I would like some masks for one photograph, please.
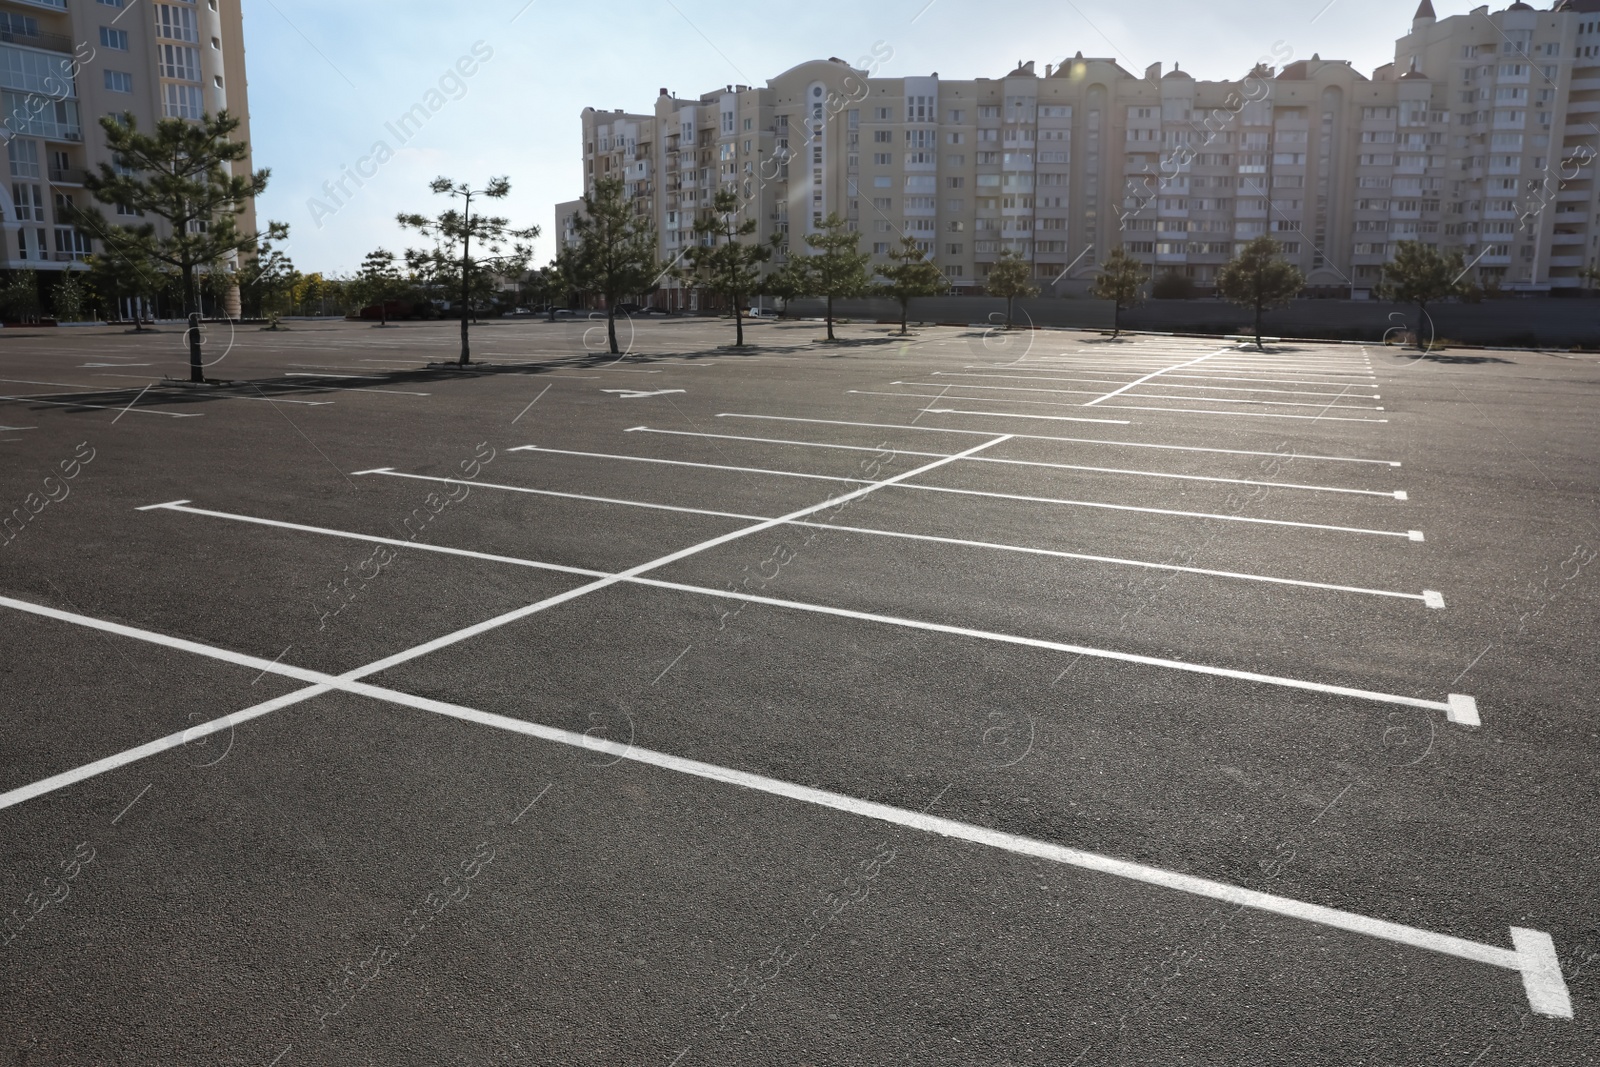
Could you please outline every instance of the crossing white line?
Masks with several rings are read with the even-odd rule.
[[[1205,381],[1228,381],[1249,382],[1259,384],[1288,384],[1333,386],[1349,388],[1359,385],[1364,387],[1369,385],[1376,388],[1376,383],[1363,383],[1296,379],[1282,379],[1253,377],[1240,377],[1211,374],[1171,374],[1166,377]],[[1092,371],[1092,373],[1121,373],[1109,371]],[[1176,387],[1164,381],[1162,387]],[[1013,364],[996,364],[996,366],[1009,367]],[[967,369],[973,369],[977,365],[967,365]]]
[[[858,395],[934,399],[964,399],[993,401],[993,398],[973,398],[953,396],[944,393],[938,394],[920,394],[879,392],[860,390],[846,390],[847,395]],[[1098,418],[1069,417],[1057,417],[1062,421],[1117,425],[1132,425],[1129,420],[1104,419]],[[1028,401],[1011,401],[1015,403],[1044,403]]]
[[[1134,470],[1093,466],[980,456],[972,458],[971,462],[1159,478],[1231,484],[1265,486],[1290,489],[1374,496],[1402,500],[1408,499],[1404,491],[1373,490],[1232,478]],[[770,439],[754,437],[656,429],[640,426],[623,431],[663,435],[857,451],[881,451],[868,447]],[[949,454],[897,451],[896,455],[943,456]]]
[[[1572,1003],[1553,940],[1547,932],[1511,927],[1511,950],[1359,914],[1262,892],[1087,851],[708,763],[342,678],[336,678],[186,642],[189,651],[230,662],[247,658],[288,677],[317,676],[319,684],[1,795],[0,810],[262,716],[303,698],[301,694],[338,689],[373,699],[698,778],[909,829],[1282,916],[1517,972],[1533,1012],[1553,1018],[1573,1018]],[[0,597],[4,606],[104,630],[113,624]],[[171,646],[175,638],[117,626],[119,635]],[[643,584],[672,586],[648,580]]]
[[[14,402],[99,410],[124,410],[120,405],[91,404],[84,402],[68,402],[54,401],[37,398],[10,396],[0,396],[0,402]],[[170,417],[203,417],[203,413],[181,413],[135,408],[133,414]]]
[[[1295,453],[1282,453],[1195,446],[1182,446],[1143,442],[1130,442],[1101,439],[1087,439],[1018,433],[1010,433],[1014,439],[1102,445],[1112,447],[1142,448],[1248,456],[1271,457],[1287,460],[1305,460],[1379,465],[1397,468],[1402,466],[1401,462],[1355,457],[1340,457]],[[716,418],[734,418],[864,428],[907,430],[933,433],[989,436],[989,431],[907,424],[882,424],[851,421],[736,413],[718,413]]]
[[[1252,417],[1364,422],[1375,423],[1387,423],[1389,419],[1377,419],[1350,417],[1298,415],[1283,413],[1268,413],[1225,411],[1204,411],[1192,409],[1149,407],[1128,407],[1124,405],[1109,405],[1115,409],[1166,411],[1177,411],[1196,414],[1230,415],[1238,417]],[[999,417],[1054,421],[1081,421],[1070,417],[1009,412],[979,411],[931,408],[920,409],[925,413],[971,416]],[[964,398],[992,402],[995,398]]]
[[[1316,408],[1324,410],[1372,410],[1383,411],[1384,407],[1316,402],[1269,401],[1247,398],[1177,396],[1161,394],[1126,393],[1127,398],[1156,399],[1178,402],[1245,404],[1268,406],[1286,406]],[[1022,391],[1034,393],[1069,394],[1093,394],[1097,391],[1067,389],[1042,389],[1022,387],[987,386],[962,383],[945,387],[972,388],[989,391]],[[940,395],[947,399],[963,399],[1017,403],[1048,403],[1054,406],[1081,406],[1062,402],[1042,402],[996,397],[975,398],[946,393]],[[939,383],[897,382],[889,384],[913,387],[939,387]],[[1352,399],[1361,399],[1348,394],[1320,394]],[[1168,388],[1164,383],[1157,383],[1157,387]],[[1194,388],[1198,387],[1176,386],[1176,388]]]
[[[510,452],[525,452],[571,456],[719,470],[846,483],[868,483],[870,479],[865,479],[787,471],[753,468],[646,457],[605,454],[545,448],[530,445],[506,449]]]
[[[1057,550],[796,519],[787,525],[830,531],[1098,563],[1380,597],[1421,601],[1430,609],[1445,609],[1444,597],[1435,591],[1410,593],[1137,560]],[[525,559],[281,521],[187,506],[189,501],[176,501],[137,509],[141,511],[165,510],[369,543],[395,545],[406,548],[591,577],[603,577],[610,573]],[[695,513],[706,516],[747,521],[765,521],[769,517],[653,504],[646,502],[613,500],[553,491],[531,491],[518,488],[385,471],[366,473],[507,490],[533,492],[542,495],[658,510]]]
[[[1301,522],[1117,504],[1009,494],[952,487],[914,484],[903,479],[891,483],[894,488],[1028,502],[1239,522],[1370,535],[1399,537],[1421,542],[1425,538],[1420,531],[1388,531]],[[732,467],[721,465],[633,456],[543,449],[535,445],[507,449],[508,452],[545,452],[625,462],[637,462],[817,479],[850,483],[864,480],[836,476],[816,475],[766,469]],[[969,452],[945,458],[947,462],[969,458]]]
[[[1206,409],[1159,407],[1114,404],[1108,406],[1107,410],[1150,411],[1164,411],[1191,414],[1321,421],[1344,421],[1380,424],[1390,422],[1386,417],[1382,419],[1350,416],[1306,415],[1286,413],[1248,412],[1236,411],[1217,411]],[[1175,400],[1181,398],[1166,398]]]
[[[1308,395],[1360,399],[1381,399],[1380,395],[1356,394],[1345,391],[1335,393],[1306,390],[1263,389],[1237,386],[1212,386],[1180,384],[1171,382],[1156,383],[1158,388],[1278,394],[1283,395]],[[973,373],[934,371],[931,376],[948,376],[972,378],[1089,383],[1117,385],[1121,383],[1098,379],[1043,376],[982,374]],[[981,386],[962,383],[963,388],[1004,389],[1017,389],[1024,391],[1080,393],[1086,391],[1076,390],[1031,389],[1024,387]],[[933,385],[938,383],[894,382],[893,385]]]
[[[1171,371],[1178,371],[1205,361],[1216,355],[1220,355],[1230,350],[1223,349],[1199,357],[1195,359],[1153,372],[1099,398],[1084,405],[1086,407],[1093,407],[1104,401]]]

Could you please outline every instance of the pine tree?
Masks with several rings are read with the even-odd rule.
[[[1384,267],[1384,282],[1375,289],[1380,298],[1417,305],[1419,316],[1415,337],[1418,351],[1427,351],[1430,341],[1424,339],[1424,322],[1428,320],[1426,306],[1431,302],[1462,294],[1468,286],[1463,280],[1467,269],[1461,251],[1443,254],[1435,247],[1416,241],[1401,241],[1396,244],[1394,259]]]
[[[754,217],[739,220],[741,202],[738,193],[724,189],[715,195],[710,214],[694,221],[693,231],[697,238],[712,240],[710,245],[698,244],[688,252],[689,261],[711,290],[726,298],[732,306],[736,324],[736,347],[744,347],[743,314],[746,299],[760,286],[762,264],[771,258],[773,249],[768,245],[744,240],[756,232],[758,224]]]
[[[942,295],[950,289],[949,280],[913,237],[908,235],[902,239],[900,245],[889,253],[894,264],[879,269],[879,273],[887,282],[877,288],[880,294],[897,300],[901,309],[901,336],[908,334],[909,306],[912,299]]]
[[[1028,298],[1038,295],[1039,290],[1031,282],[1032,270],[1028,262],[1019,255],[1008,250],[992,266],[985,285],[991,295],[1002,297],[1007,300],[1005,328],[1012,329],[1015,299],[1019,297]]]
[[[1243,246],[1234,258],[1220,269],[1217,276],[1217,291],[1227,300],[1253,309],[1255,338],[1258,349],[1264,350],[1262,335],[1262,322],[1265,311],[1288,304],[1305,288],[1305,277],[1297,267],[1280,258],[1281,246],[1272,238],[1260,235]]]
[[[804,241],[813,254],[790,261],[793,281],[803,289],[803,295],[823,297],[826,301],[827,341],[836,341],[834,330],[834,300],[859,297],[868,290],[870,283],[868,266],[872,255],[859,251],[859,234],[850,229],[850,223],[836,213],[831,213],[822,222],[819,232],[805,234]]]
[[[1122,311],[1138,305],[1142,298],[1142,286],[1149,277],[1143,265],[1123,248],[1119,247],[1106,260],[1097,273],[1090,290],[1091,294],[1101,299],[1113,301],[1114,307],[1114,325],[1113,338],[1120,336]]]
[[[255,251],[261,238],[286,239],[288,226],[270,222],[265,234],[240,232],[237,219],[267,187],[270,171],[263,169],[247,175],[233,175],[229,167],[249,156],[248,144],[231,138],[242,122],[225,111],[197,120],[161,119],[152,134],[140,133],[132,112],[100,119],[115,165],[101,162],[98,173],[87,176],[84,184],[97,201],[165,221],[162,233],[152,221],[130,226],[108,223],[98,209],[68,209],[65,220],[101,241],[109,255],[132,265],[153,263],[178,275],[185,307],[192,317],[199,313],[197,275],[223,269],[229,260]],[[204,381],[199,330],[192,327],[189,332],[190,381]]]
[[[615,326],[616,305],[627,296],[643,296],[656,290],[668,271],[657,255],[657,237],[648,220],[635,211],[624,195],[624,183],[618,179],[600,179],[592,192],[583,196],[583,207],[573,222],[577,241],[557,258],[562,273],[577,291],[601,296],[606,301],[609,348],[612,355],[620,355]]]

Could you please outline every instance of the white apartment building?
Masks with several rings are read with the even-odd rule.
[[[583,111],[583,181],[617,177],[658,231],[662,258],[677,259],[693,239],[689,228],[719,187],[736,188],[760,224],[759,240],[780,232],[794,249],[832,211],[846,217],[880,259],[907,233],[934,255],[956,288],[978,288],[1003,249],[1026,257],[1045,292],[1082,288],[1109,251],[1123,245],[1158,272],[1176,271],[1207,287],[1241,242],[1268,233],[1322,295],[1364,295],[1377,283],[1397,241],[1416,240],[1463,253],[1476,279],[1529,293],[1577,289],[1580,268],[1600,256],[1600,218],[1594,179],[1600,129],[1600,0],[1563,0],[1548,12],[1520,3],[1443,19],[1423,0],[1391,63],[1365,76],[1344,61],[1297,57],[1282,43],[1238,81],[1198,81],[1178,69],[1131,74],[1111,59],[1076,56],[1038,72],[1030,60],[999,79],[873,78],[837,59],[802,63],[759,88],[735,84],[690,100],[661,91],[653,113]]]
[[[237,136],[249,140],[241,0],[0,0],[0,142],[4,142],[8,176],[0,185],[0,267],[67,270],[94,250],[93,241],[61,220],[66,205],[89,206],[93,201],[82,184],[86,173],[112,161],[98,119],[132,111],[141,129],[152,130],[161,117],[192,119],[226,108],[244,122]],[[241,229],[255,229],[253,205],[240,220]],[[112,207],[102,208],[110,222],[124,222]],[[248,158],[234,165],[241,174],[252,168]]]

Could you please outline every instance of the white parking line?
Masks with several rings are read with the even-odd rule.
[[[1334,403],[1269,401],[1249,398],[1213,397],[1194,397],[1177,395],[1134,393],[1124,393],[1131,398],[1168,400],[1178,402],[1246,404],[1269,406],[1286,406],[1316,408],[1324,410],[1372,410],[1383,411],[1383,407]],[[1041,389],[1021,387],[987,386],[963,383],[944,387],[972,388],[989,391],[1022,391],[1034,393],[1073,394],[1094,394],[1099,391],[1067,389]],[[1040,402],[998,397],[973,398],[950,394],[939,394],[946,399],[963,399],[1017,403],[1049,403],[1053,406],[1081,406],[1062,402]],[[890,385],[939,387],[939,383],[903,382],[896,381]],[[1360,399],[1349,394],[1320,394],[1339,398]],[[1158,387],[1167,388],[1163,383],[1157,383]],[[1175,388],[1197,388],[1185,386]]]
[[[1119,558],[1064,551],[796,519],[787,525],[844,533],[857,534],[1113,565],[1389,598],[1421,601],[1432,610],[1446,607],[1442,595],[1433,591],[1410,593]],[[164,510],[374,544],[390,544],[406,548],[591,577],[603,577],[610,573],[506,556],[255,517],[188,506],[188,500],[136,508],[143,512]],[[514,491],[577,500],[746,521],[765,521],[768,517],[603,498],[552,491],[532,490],[429,476],[404,474],[387,469],[362,473]]]
[[[1221,349],[1216,352],[1210,353],[1184,363],[1177,364],[1146,375],[1133,382],[1084,405],[1086,407],[1093,407],[1104,401],[1135,387],[1169,372],[1176,372],[1208,360],[1217,355],[1222,355],[1232,349]]]
[[[1340,457],[1295,453],[1280,453],[1195,446],[1182,446],[1143,442],[1131,442],[1013,433],[1011,437],[1021,440],[1031,440],[1124,447],[1278,458],[1288,460],[1307,460],[1379,465],[1397,468],[1402,466],[1401,462],[1355,457]],[[864,428],[907,430],[947,434],[977,435],[988,436],[988,431],[906,424],[882,424],[850,421],[736,413],[718,413],[716,418],[736,418]]]
[[[1295,379],[1282,379],[1253,377],[1242,377],[1208,374],[1174,374],[1167,377],[1204,381],[1229,381],[1248,382],[1258,384],[1281,384],[1318,385],[1348,388],[1365,383]],[[1094,371],[1091,373],[1121,373],[1108,370],[1106,371]],[[996,364],[996,366],[1012,366],[1012,364]],[[982,365],[967,365],[969,369]],[[1172,385],[1164,382],[1164,386]],[[1376,383],[1371,386],[1376,388]]]
[[[921,394],[878,392],[859,390],[846,390],[847,395],[857,395],[935,399],[950,399],[991,400],[994,398],[971,398],[938,394]],[[1070,421],[1088,423],[1120,425],[1131,425],[1130,420],[1123,420],[1075,417],[1056,417],[1061,421]],[[1014,403],[1043,403],[1026,401],[1010,401]]]
[[[1572,1018],[1573,1009],[1558,955],[1548,932],[1511,927],[1512,950],[1125,860],[755,774],[419,696],[271,662],[0,597],[0,605],[170,647],[180,644],[189,652],[230,662],[245,660],[289,677],[317,676],[318,684],[45,780],[0,795],[0,810],[264,715],[303,698],[301,694],[337,690],[637,763],[914,830],[1291,918],[1517,972],[1532,1010],[1547,1017]],[[673,586],[648,580],[644,584]]]
[[[1160,382],[1157,386],[1164,389],[1177,389],[1261,393],[1285,395],[1308,395],[1360,399],[1382,399],[1379,395],[1356,394],[1345,392],[1334,393],[1306,390],[1263,389],[1238,386],[1212,386],[1180,384],[1171,382]],[[934,371],[931,376],[950,376],[972,378],[1089,383],[1116,385],[1120,383],[1098,379],[1016,375],[1004,375]],[[981,386],[970,384],[963,384],[959,387],[1007,390],[1014,389],[1026,391],[1080,393],[1085,391],[1077,390],[1030,389],[1024,387]],[[895,382],[890,384],[919,386],[937,384],[915,382],[907,383]]]
[[[122,410],[122,407],[115,405],[93,404],[82,402],[65,402],[26,397],[0,396],[0,403],[5,401],[63,407],[102,410]],[[171,417],[203,417],[203,413],[181,413],[147,409],[134,409],[134,414]],[[133,390],[121,390],[130,392]]]
[[[1231,484],[1264,486],[1300,490],[1374,496],[1402,500],[1408,499],[1404,491],[1373,490],[1232,478],[1145,471],[981,456],[972,458],[971,462],[1134,476]],[[779,445],[876,452],[881,450],[866,447],[681,431],[664,430],[641,426],[629,428],[625,432],[774,444]],[[895,449],[896,455],[945,456],[949,454],[910,452]]]
[[[1019,501],[1205,519],[1404,538],[1417,542],[1425,539],[1420,531],[1387,531],[1222,514],[1195,512],[1148,507],[1009,494],[961,488],[918,484],[897,480],[892,484],[894,488]],[[862,479],[766,469],[740,467],[646,457],[546,449],[535,446],[508,448],[508,452],[548,453],[627,462],[634,462],[854,483],[860,483]],[[945,461],[957,461],[970,457],[968,453],[945,457]]]
[[[1387,418],[1380,419],[1348,416],[1306,415],[1283,413],[1248,412],[1234,411],[1216,411],[1207,409],[1177,408],[1115,404],[1107,406],[1107,410],[1151,411],[1163,411],[1193,414],[1320,421],[1335,421],[1364,422],[1377,424],[1390,422]]]

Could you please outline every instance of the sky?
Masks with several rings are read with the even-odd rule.
[[[1077,53],[1114,58],[1135,74],[1158,62],[1179,65],[1199,79],[1241,78],[1258,60],[1289,48],[1295,58],[1349,59],[1364,75],[1393,58],[1393,41],[1409,29],[1413,0],[1142,0],[811,0],[806,4],[719,0],[629,0],[600,7],[549,0],[243,0],[252,141],[257,167],[271,168],[270,186],[258,203],[259,217],[290,224],[289,254],[302,272],[349,273],[376,247],[399,251],[422,243],[396,226],[397,212],[434,213],[446,205],[427,185],[441,175],[480,187],[492,177],[508,176],[513,192],[495,208],[519,227],[539,225],[535,263],[552,259],[554,206],[581,194],[580,115],[585,107],[649,112],[661,87],[693,98],[731,83],[760,85],[800,62],[837,56],[851,63],[890,50],[878,76],[1003,77],[1021,61],[1034,60],[1037,70]],[[437,108],[422,129],[407,128],[404,141],[389,127],[418,102]],[[1434,0],[1439,17],[1468,12],[1473,0]]]

